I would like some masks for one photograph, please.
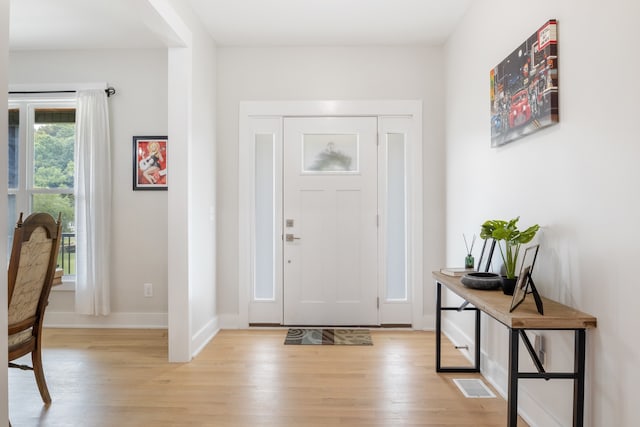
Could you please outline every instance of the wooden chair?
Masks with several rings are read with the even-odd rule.
[[[42,399],[48,405],[51,401],[44,374],[41,356],[41,343],[43,319],[55,271],[61,233],[61,224],[60,215],[57,222],[48,213],[33,213],[22,222],[22,212],[15,229],[12,249],[8,272],[8,353],[9,367],[33,370]],[[12,363],[12,361],[31,352],[32,367]]]

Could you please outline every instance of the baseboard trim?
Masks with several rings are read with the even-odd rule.
[[[197,332],[193,335],[191,344],[191,348],[195,349],[192,353],[192,357],[197,356],[206,346],[218,333],[220,331],[218,318],[217,316],[213,318]]]
[[[243,329],[248,327],[248,325],[240,325],[240,316],[237,314],[221,314],[218,316],[219,320],[219,325],[220,329]]]
[[[428,314],[423,316],[422,321],[422,330],[429,331],[435,331],[435,314]]]
[[[106,316],[99,316],[83,315],[72,312],[57,312],[45,311],[44,327],[55,328],[112,328],[135,329],[168,329],[168,313],[112,313]]]

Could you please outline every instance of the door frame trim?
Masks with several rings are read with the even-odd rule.
[[[423,329],[423,172],[422,149],[422,100],[386,100],[352,101],[338,100],[334,101],[240,101],[239,112],[238,213],[238,327],[245,328],[249,326],[249,309],[253,272],[253,211],[255,166],[253,133],[251,129],[251,120],[258,118],[281,119],[287,117],[339,117],[376,116],[380,119],[396,117],[410,117],[412,138],[407,141],[407,201],[407,280],[411,292],[412,314],[412,328]]]

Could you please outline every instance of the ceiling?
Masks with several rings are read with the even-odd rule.
[[[217,43],[222,46],[315,46],[356,45],[440,45],[447,39],[467,9],[471,0],[179,0],[191,6]],[[165,47],[168,39],[159,29],[157,15],[147,0],[10,0],[10,48],[14,50],[124,48]]]
[[[158,37],[143,24],[143,14],[137,8],[141,2],[128,0],[10,0],[10,50],[124,48],[162,47],[162,40]]]

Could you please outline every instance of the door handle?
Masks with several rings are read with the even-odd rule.
[[[293,242],[294,240],[298,240],[302,239],[300,237],[296,237],[292,234],[286,234],[285,236],[285,240],[288,242]]]

